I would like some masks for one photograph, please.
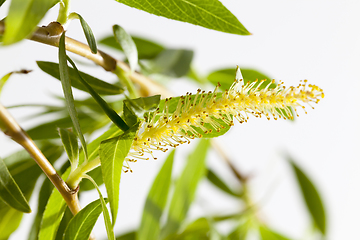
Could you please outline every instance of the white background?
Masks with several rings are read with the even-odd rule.
[[[360,2],[355,0],[327,1],[256,0],[252,1],[227,0],[222,2],[242,23],[254,35],[248,36],[232,35],[162,18],[133,9],[113,1],[73,1],[72,11],[80,13],[89,24],[98,39],[111,34],[113,24],[119,24],[132,34],[147,37],[173,48],[186,48],[195,50],[194,66],[203,74],[219,68],[241,66],[257,69],[278,80],[284,81],[286,86],[298,84],[300,79],[306,79],[324,89],[325,97],[313,110],[308,108],[308,115],[303,114],[294,122],[254,119],[245,124],[237,124],[219,141],[238,168],[245,174],[252,174],[251,189],[254,202],[260,204],[260,218],[278,231],[296,239],[308,239],[306,234],[310,228],[310,220],[305,208],[292,173],[284,157],[285,152],[289,153],[317,185],[326,207],[328,220],[328,239],[359,239],[360,194],[359,117],[359,76],[360,52],[359,16]],[[24,41],[8,48],[0,47],[0,75],[23,68],[35,70],[26,76],[12,76],[0,99],[5,106],[16,104],[50,102],[49,93],[60,93],[60,85],[38,69],[34,60],[56,61],[58,52],[55,48],[28,41]],[[147,191],[158,168],[163,162],[162,158],[156,161],[140,162],[132,165],[133,173],[122,176],[119,217],[115,232],[122,233],[137,227]],[[192,209],[192,216],[209,213],[216,209],[228,213],[239,209],[239,204],[213,190],[219,197],[209,197],[201,190],[196,201],[203,206]],[[1,134],[0,139],[0,156],[4,157],[19,147]],[[78,22],[74,21],[70,26],[68,36],[85,41]],[[185,87],[182,80],[170,87],[178,95],[197,88],[193,85]],[[25,239],[31,215],[26,217],[22,229],[16,232],[10,239]],[[92,71],[103,79],[114,79],[112,75],[95,66]],[[57,8],[51,11],[41,23],[45,24],[56,19]],[[211,164],[224,172],[216,154],[211,152]],[[186,153],[178,150],[176,166],[178,172]],[[11,111],[20,122],[24,122],[23,116],[29,113],[22,110]],[[83,205],[95,199],[96,195],[92,193],[82,200]],[[0,18],[6,16],[8,6],[7,2],[0,10]],[[97,236],[105,236],[104,226],[97,226]],[[190,148],[182,147],[185,152]],[[230,176],[227,181],[233,180]]]

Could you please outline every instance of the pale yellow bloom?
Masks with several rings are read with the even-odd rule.
[[[275,120],[279,118],[293,118],[292,113],[289,109],[290,106],[296,111],[298,107],[305,109],[305,105],[310,105],[313,103],[318,103],[324,96],[323,90],[314,85],[307,84],[307,80],[301,81],[297,87],[291,87],[287,88],[281,83],[274,88],[270,88],[270,85],[275,82],[268,83],[263,89],[259,89],[264,85],[265,80],[252,82],[244,85],[242,79],[237,79],[228,90],[222,93],[217,93],[218,85],[213,92],[204,93],[200,90],[194,95],[188,93],[186,96],[181,96],[180,100],[177,105],[175,112],[169,113],[169,102],[171,98],[165,100],[165,104],[162,112],[158,110],[141,123],[126,161],[135,161],[139,159],[149,159],[148,155],[153,156],[153,150],[167,151],[169,147],[176,147],[181,144],[190,142],[190,140],[196,137],[202,137],[202,135],[196,131],[194,127],[202,129],[206,134],[214,131],[220,131],[223,126],[215,119],[220,119],[229,126],[233,126],[233,118],[235,118],[241,123],[245,122],[249,119],[249,115],[260,117],[265,116],[268,120],[272,116]]]

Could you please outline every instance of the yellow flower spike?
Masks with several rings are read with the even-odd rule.
[[[317,86],[311,84],[307,85],[307,80],[301,81],[297,87],[284,87],[282,81],[274,88],[269,87],[276,82],[272,81],[262,88],[266,81],[264,80],[251,82],[244,85],[239,67],[236,73],[236,79],[229,89],[222,93],[217,92],[219,84],[212,93],[211,91],[207,93],[199,89],[196,94],[187,93],[186,95],[179,98],[175,111],[172,114],[169,106],[171,98],[165,100],[163,110],[157,109],[153,114],[149,114],[141,124],[135,138],[131,149],[127,157],[127,161],[148,160],[147,154],[153,158],[153,150],[167,151],[169,147],[175,147],[185,143],[190,143],[190,140],[202,136],[196,129],[199,128],[206,134],[216,131],[220,132],[223,127],[217,120],[221,120],[229,126],[233,125],[233,116],[241,123],[246,122],[249,118],[249,114],[258,117],[264,116],[269,120],[271,115],[275,120],[278,118],[293,118],[292,113],[288,107],[293,107],[297,115],[296,107],[304,109],[306,104],[313,108],[312,103],[318,103],[324,96],[323,90]]]

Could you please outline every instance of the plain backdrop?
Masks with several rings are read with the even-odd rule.
[[[248,123],[235,125],[226,135],[217,139],[238,169],[245,174],[251,174],[250,188],[253,199],[260,207],[259,217],[271,227],[295,239],[308,239],[311,223],[292,172],[284,156],[289,153],[315,183],[324,201],[327,213],[328,227],[328,240],[359,239],[360,193],[359,117],[360,53],[359,13],[360,2],[356,0],[312,0],[295,1],[289,0],[255,0],[251,1],[227,0],[221,1],[242,23],[253,34],[249,36],[231,35],[159,17],[126,6],[113,1],[73,0],[72,10],[80,14],[88,23],[98,39],[110,35],[114,24],[119,24],[131,34],[152,39],[167,47],[191,49],[195,51],[193,66],[204,75],[215,69],[240,66],[259,70],[275,79],[284,81],[286,86],[297,85],[303,78],[325,90],[325,98],[313,109],[307,108],[308,114],[301,112],[295,122],[258,119],[252,118]],[[9,47],[0,47],[0,77],[13,70],[32,69],[32,73],[25,76],[13,75],[4,89],[0,101],[6,106],[24,103],[56,103],[50,95],[61,94],[60,84],[37,68],[34,60],[57,61],[57,49],[26,40]],[[119,217],[115,229],[118,234],[138,227],[147,191],[166,155],[160,153],[157,161],[142,161],[132,165],[133,173],[122,176]],[[241,204],[216,191],[203,181],[190,214],[190,218],[215,212],[226,213],[239,211]],[[177,95],[196,90],[197,86],[178,79],[169,83],[169,88]],[[20,147],[0,133],[0,157],[4,157]],[[215,152],[210,151],[209,164],[227,176],[225,180],[231,184],[234,179],[229,175]],[[195,143],[188,146],[181,146],[176,154],[175,172],[181,171],[182,163]],[[25,217],[21,227],[10,239],[26,239],[33,213]],[[25,117],[35,110],[16,109],[10,111],[25,129],[35,123],[25,121]],[[67,35],[81,41],[85,41],[79,22],[74,20],[69,27]],[[105,80],[114,80],[113,76],[94,66],[83,69]],[[40,23],[45,25],[56,19],[58,8],[54,7]],[[97,198],[96,192],[90,192],[81,200],[82,206]],[[106,236],[105,229],[100,220],[96,228],[98,238]],[[0,18],[6,16],[9,4],[5,3],[0,9]],[[31,201],[33,209],[37,200],[35,196]],[[230,230],[229,225],[220,231]],[[103,48],[115,56],[119,55]]]

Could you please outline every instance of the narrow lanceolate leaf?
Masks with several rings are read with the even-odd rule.
[[[122,27],[118,25],[113,25],[113,30],[115,38],[122,48],[126,57],[127,57],[131,70],[131,72],[135,70],[138,64],[138,54],[136,46],[132,38]]]
[[[80,76],[85,79],[88,83],[98,94],[103,95],[116,95],[122,93],[123,89],[118,86],[111,84],[94,77],[83,72],[79,71]],[[60,80],[59,64],[51,62],[37,61],[37,64],[41,70],[55,78]],[[86,87],[82,84],[76,72],[77,71],[70,67],[68,68],[72,87],[76,88],[83,91],[88,91]]]
[[[133,141],[138,125],[136,125],[128,131],[121,135],[107,140],[103,141],[100,146],[100,156],[101,166],[104,182],[106,187],[111,210],[112,217],[112,221],[113,225],[115,224],[118,210],[119,197],[119,193],[121,173],[123,167],[123,163],[129,151]]]
[[[112,225],[111,224],[110,216],[108,210],[106,206],[106,203],[103,197],[99,188],[96,183],[90,176],[86,175],[85,177],[92,182],[96,189],[97,189],[100,199],[103,213],[105,225],[107,233],[108,240],[115,240],[115,236]]]
[[[27,213],[31,212],[30,206],[29,205],[21,190],[13,178],[3,160],[3,159],[0,158],[0,199],[1,199],[9,205],[14,208],[22,212],[27,212]]]
[[[216,173],[209,169],[207,170],[207,174],[206,176],[209,181],[215,186],[221,190],[231,195],[236,197],[240,197],[241,195],[241,193],[235,192],[225,183],[216,175]]]
[[[203,176],[205,172],[205,162],[208,146],[209,148],[209,140],[201,140],[196,148],[188,158],[187,164],[180,177],[176,183],[174,194],[173,194],[166,223],[161,233],[161,239],[163,239],[170,235],[174,234],[178,231],[186,216],[191,204],[194,199],[197,186],[200,180]]]
[[[320,196],[317,190],[312,182],[304,172],[296,165],[294,161],[290,157],[290,162],[293,169],[296,175],[298,183],[300,187],[305,201],[309,212],[311,215],[316,227],[325,235],[326,233],[326,216],[322,201]]]
[[[66,209],[66,203],[64,199],[56,188],[54,188],[47,203],[43,216],[40,228],[39,236],[39,240],[54,240],[56,236],[59,225]],[[66,179],[70,172],[70,167],[62,176],[63,179]]]
[[[74,13],[71,14],[76,14],[78,19],[79,19],[84,32],[85,36],[87,40],[87,42],[92,52],[92,53],[96,54],[97,52],[97,47],[95,38],[93,33],[90,27],[80,14]]]
[[[36,29],[37,25],[40,21],[45,15],[47,11],[55,5],[60,0],[12,0],[10,6],[8,15],[6,18],[6,30],[4,34],[3,41],[4,44],[11,44],[21,40],[27,37]]]
[[[248,31],[230,11],[218,0],[209,0],[205,1],[197,0],[168,0],[164,1],[160,0],[139,0],[135,1],[131,0],[116,0],[116,1],[141,10],[160,16],[201,26],[207,28],[224,32],[242,35],[250,35]]]
[[[79,159],[79,150],[77,138],[75,134],[69,130],[60,128],[61,129],[58,129],[60,137],[64,146],[66,152],[71,163],[73,171],[76,167],[77,167]]]
[[[115,111],[115,110],[110,107],[107,103],[107,102],[102,99],[98,94],[87,82],[79,73],[78,69],[77,69],[75,64],[69,57],[68,60],[76,71],[77,74],[82,84],[86,87],[88,91],[97,103],[98,103],[105,113],[111,120],[117,126],[124,131],[128,130],[129,128],[125,122]]]
[[[172,151],[168,157],[160,171],[156,177],[153,183],[149,193],[147,197],[143,213],[140,227],[137,233],[137,240],[159,239],[160,227],[160,219],[163,213],[165,207],[170,186],[172,169],[174,157],[174,151]]]
[[[88,239],[95,224],[102,210],[101,200],[99,199],[98,199],[89,204],[85,207],[78,213],[72,218],[67,227],[64,234],[63,240],[86,240]]]
[[[61,36],[59,43],[59,65],[60,77],[64,94],[69,114],[73,123],[74,127],[81,142],[83,150],[84,150],[85,154],[85,158],[87,159],[87,149],[85,139],[82,133],[78,118],[78,115],[75,107],[73,94],[72,93],[71,84],[71,80],[69,76],[69,71],[67,63],[67,59],[65,47],[65,31]]]

